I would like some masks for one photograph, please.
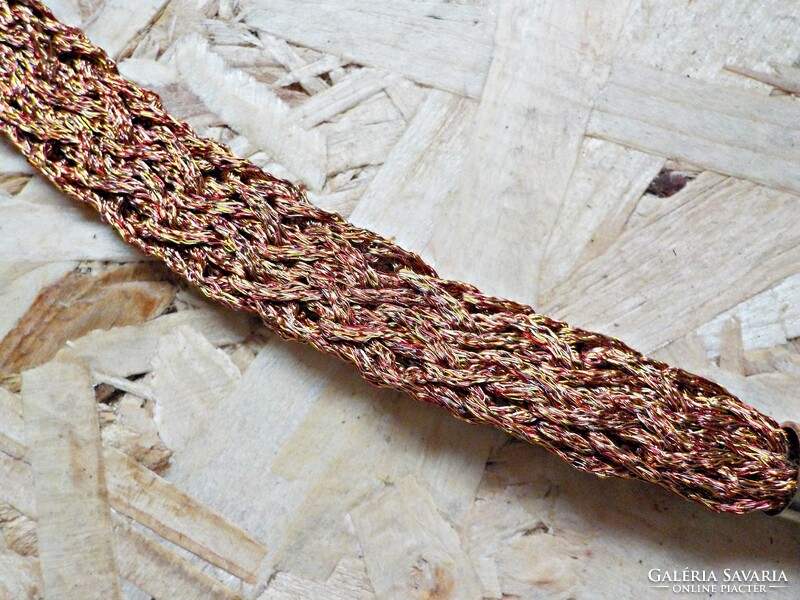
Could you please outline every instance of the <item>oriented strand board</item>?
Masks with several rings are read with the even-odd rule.
[[[594,97],[608,76],[608,55],[628,12],[628,2],[554,1],[532,2],[517,0],[499,4],[494,56],[472,130],[459,187],[450,196],[438,236],[431,240],[431,253],[439,263],[447,256],[447,277],[470,280],[486,291],[527,303],[537,302],[539,275],[545,246],[577,161]],[[471,243],[471,252],[460,250]],[[525,276],[515,276],[523,268]]]
[[[573,268],[602,253],[617,239],[650,183],[664,163],[663,158],[600,140],[591,138],[584,140],[579,157],[545,247],[542,260],[539,286],[545,291],[566,278]]]
[[[680,159],[710,170],[738,177],[796,193],[800,192],[800,186],[793,174],[800,137],[800,106],[790,99],[707,84],[633,63],[617,62],[614,66],[608,87],[597,97],[596,108],[588,127],[589,134],[629,146],[649,153]]]
[[[355,62],[398,72],[417,82],[469,96],[476,96],[480,94],[491,57],[491,38],[493,27],[493,15],[488,6],[441,1],[419,2],[412,0],[350,0],[334,3],[316,0],[312,2],[297,0],[264,0],[251,3],[252,11],[247,13],[246,22],[254,27],[297,43],[345,57]]]
[[[458,277],[579,325],[602,328],[655,357],[715,379],[773,418],[799,418],[800,328],[797,183],[800,4],[776,0],[541,0],[144,0],[44,0],[120,60],[120,73],[161,94],[168,111],[255,164],[307,187],[311,201],[377,231],[427,259],[444,277]],[[438,599],[651,598],[650,570],[779,570],[788,576],[786,588],[769,589],[770,599],[800,596],[800,529],[761,515],[723,518],[640,482],[593,478],[540,449],[453,419],[444,411],[368,385],[347,365],[266,332],[252,317],[213,307],[124,244],[95,214],[65,198],[5,143],[0,148],[0,355],[5,368],[0,384],[0,598],[40,599],[62,565],[53,557],[74,542],[75,519],[54,519],[65,508],[39,496],[43,452],[52,454],[50,483],[67,476],[57,445],[30,438],[77,415],[100,424],[79,451],[101,453],[105,485],[82,481],[98,495],[79,510],[95,510],[97,497],[107,494],[103,543],[113,545],[119,592],[125,599],[212,598],[251,600]],[[52,360],[83,360],[82,402],[39,424],[23,411],[30,390],[18,371]],[[98,523],[91,522],[75,557],[97,554]],[[41,397],[64,402],[62,382],[40,381]],[[91,577],[80,572],[76,585],[89,586]]]
[[[689,332],[752,295],[768,289],[795,272],[800,252],[800,232],[792,215],[800,211],[796,196],[736,180],[724,180],[718,185],[675,207],[669,206],[620,236],[602,255],[584,264],[543,298],[542,303],[548,310],[578,326],[593,328],[623,338],[642,351],[651,351]]]

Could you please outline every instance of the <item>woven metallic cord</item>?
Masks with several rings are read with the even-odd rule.
[[[422,259],[385,239],[310,204],[299,187],[269,175],[216,142],[196,136],[189,126],[167,115],[157,95],[119,77],[114,63],[76,29],[63,25],[37,1],[0,1],[0,126],[34,166],[67,195],[95,208],[125,239],[147,255],[158,258],[209,297],[228,306],[249,311],[286,338],[302,341],[354,364],[370,383],[405,391],[418,400],[441,405],[461,419],[495,426],[513,435],[545,447],[579,468],[603,476],[639,477],[718,511],[781,510],[794,494],[798,467],[788,456],[786,434],[775,421],[741,402],[715,383],[641,355],[616,339],[572,327],[534,312],[530,307],[484,294],[469,284],[441,279]]]

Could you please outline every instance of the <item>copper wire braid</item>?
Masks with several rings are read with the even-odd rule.
[[[4,131],[35,167],[71,198],[89,204],[133,246],[158,259],[213,300],[253,313],[284,337],[302,341],[354,364],[365,378],[376,385],[400,389],[419,400],[443,406],[460,419],[495,426],[515,436],[542,445],[579,468],[602,476],[639,477],[722,513],[782,509],[795,492],[798,467],[788,456],[786,435],[777,423],[706,379],[643,356],[616,339],[568,326],[515,302],[488,296],[468,284],[442,279],[416,255],[311,204],[297,186],[271,176],[214,141],[198,137],[189,126],[167,115],[157,95],[119,77],[114,63],[77,30],[61,24],[38,1],[0,1],[0,120]]]

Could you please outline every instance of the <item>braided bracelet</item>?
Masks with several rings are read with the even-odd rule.
[[[251,312],[283,337],[299,340],[352,363],[372,384],[400,389],[419,400],[440,405],[462,420],[493,425],[515,436],[543,446],[583,470],[603,476],[639,477],[721,513],[797,511],[798,441],[796,429],[781,426],[711,381],[646,357],[613,338],[572,327],[539,314],[527,306],[484,294],[469,284],[441,279],[420,257],[309,203],[300,187],[266,173],[217,142],[197,136],[190,127],[166,113],[158,96],[120,77],[114,63],[78,30],[64,25],[36,0],[0,1],[0,126],[33,166],[70,197],[90,205],[133,246],[159,260],[207,296],[227,306]]]

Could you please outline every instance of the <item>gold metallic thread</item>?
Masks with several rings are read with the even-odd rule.
[[[377,385],[401,389],[419,400],[443,406],[462,420],[494,425],[515,436],[543,446],[583,470],[603,476],[639,477],[722,513],[782,509],[794,494],[798,469],[787,453],[787,437],[775,421],[741,402],[716,383],[645,357],[613,338],[575,328],[536,313],[530,307],[484,294],[469,284],[442,279],[417,256],[308,202],[301,188],[267,174],[214,141],[197,137],[189,126],[167,115],[157,95],[119,77],[114,63],[77,30],[61,24],[38,1],[0,1],[0,126],[34,166],[71,198],[90,205],[130,243],[149,256],[156,257],[210,298],[254,314],[284,337],[299,340],[354,364],[365,378]]]

